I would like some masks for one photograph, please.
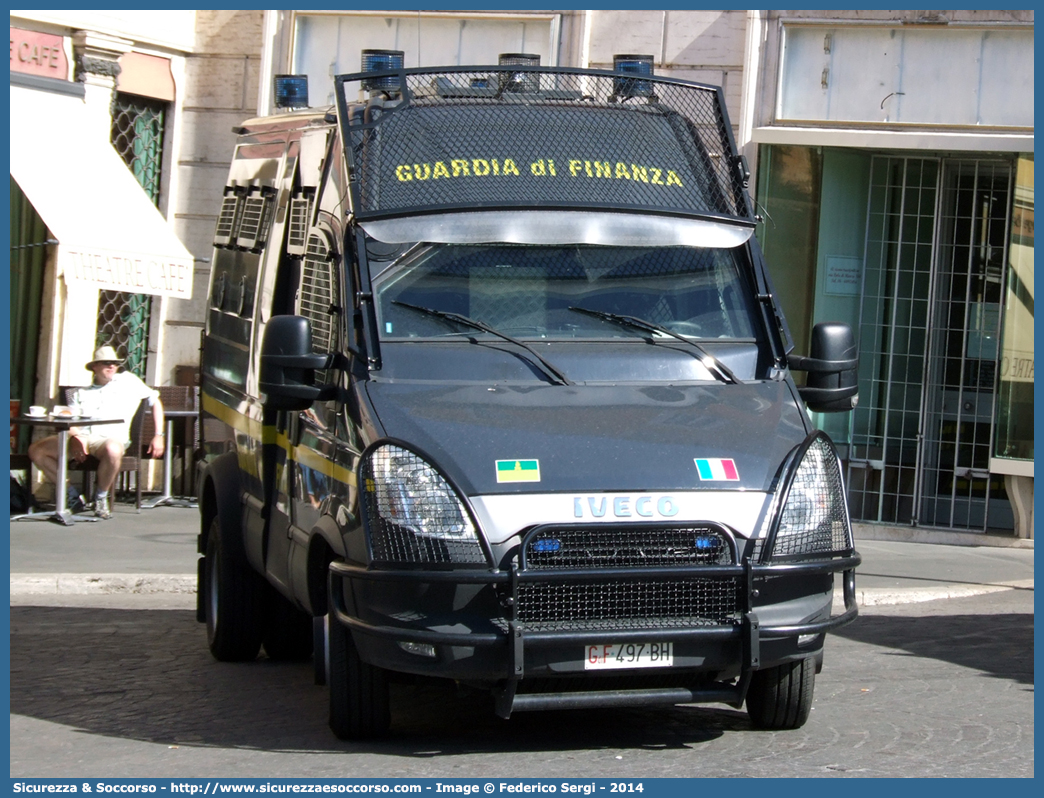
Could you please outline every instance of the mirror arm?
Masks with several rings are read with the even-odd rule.
[[[858,357],[844,360],[826,360],[810,357],[794,355],[788,355],[788,365],[791,370],[803,371],[817,373],[834,373],[857,369],[859,361]]]

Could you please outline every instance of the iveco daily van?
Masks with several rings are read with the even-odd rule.
[[[754,727],[791,730],[807,721],[826,633],[855,618],[855,553],[838,455],[807,411],[847,411],[855,401],[856,354],[851,330],[837,322],[816,325],[808,357],[797,357],[757,241],[746,164],[736,151],[720,88],[654,76],[647,56],[620,56],[613,71],[540,67],[515,56],[489,67],[405,68],[395,51],[366,51],[362,72],[335,78],[335,107],[292,110],[242,123],[220,207],[201,360],[202,427],[198,612],[217,660],[313,657],[317,681],[329,685],[329,724],[339,737],[361,739],[390,727],[390,681],[436,677],[485,692],[500,717],[524,710],[744,702]],[[845,606],[832,606],[837,574]]]

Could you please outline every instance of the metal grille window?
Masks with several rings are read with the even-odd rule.
[[[167,102],[117,92],[114,104],[110,134],[110,141],[154,204],[158,204],[160,197]],[[146,375],[152,296],[111,291],[100,291],[95,346],[112,345],[125,360],[125,368],[142,378]]]
[[[151,310],[151,296],[103,290],[99,298],[99,312],[95,346],[112,345],[124,362],[124,368],[145,380],[146,373]]]
[[[313,345],[314,350],[320,352],[333,352],[337,345],[337,325],[336,320],[340,305],[339,286],[335,271],[335,261],[324,235],[314,234],[309,237],[306,253],[302,265],[302,274],[297,313],[308,319],[311,325]],[[316,373],[316,382],[327,382],[327,371],[321,370]]]
[[[230,189],[226,189],[226,194],[223,198],[216,229],[214,241],[215,246],[230,246],[234,242],[237,228],[240,205],[240,197]]]
[[[237,246],[254,251],[258,251],[264,247],[267,239],[272,204],[270,196],[255,190],[245,198],[236,239]]]
[[[133,95],[117,94],[111,128],[111,143],[127,164],[154,204],[158,203],[160,195],[162,167],[162,161],[167,103]]]
[[[310,224],[311,202],[312,198],[310,194],[303,193],[292,198],[290,204],[288,224],[287,253],[293,255],[304,255],[306,251],[307,234]]]

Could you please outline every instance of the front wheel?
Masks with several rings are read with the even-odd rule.
[[[220,661],[250,661],[257,657],[262,639],[263,583],[242,559],[234,556],[231,545],[216,516],[210,526],[204,564],[203,601],[209,648],[213,656]]]
[[[386,671],[361,661],[350,632],[334,616],[328,617],[327,642],[329,653],[329,670],[327,674],[329,686],[329,726],[339,739],[352,740],[365,739],[382,735],[390,726],[390,699]]]
[[[798,662],[787,663],[757,671],[753,674],[746,698],[747,712],[755,728],[770,730],[798,729],[808,720],[812,703],[816,668],[814,658],[807,658]]]

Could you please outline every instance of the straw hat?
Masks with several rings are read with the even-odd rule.
[[[95,351],[93,360],[86,364],[86,369],[90,371],[95,364],[106,362],[116,363],[118,365],[122,364],[122,360],[117,354],[113,347],[108,345],[100,347]]]

